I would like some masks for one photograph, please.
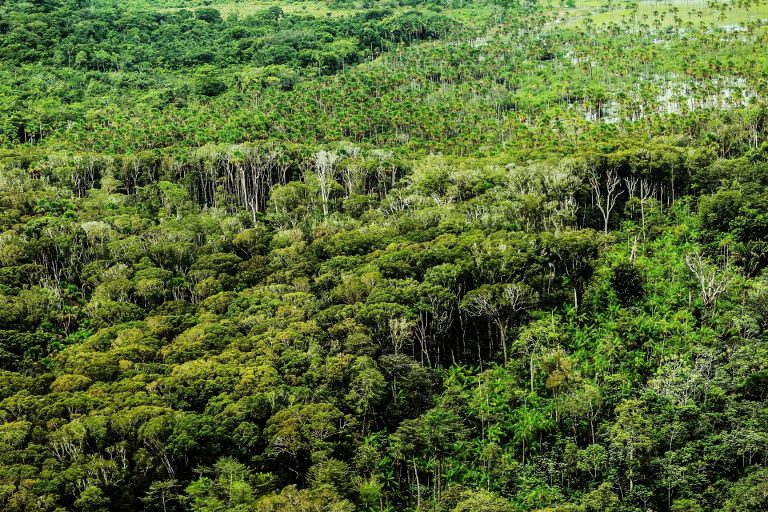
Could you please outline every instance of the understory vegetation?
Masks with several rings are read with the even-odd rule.
[[[765,2],[649,2],[462,0],[239,2],[172,0],[0,0],[0,509],[6,511],[135,511],[745,512],[768,510],[768,14]]]

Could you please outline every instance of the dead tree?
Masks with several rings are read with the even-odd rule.
[[[649,180],[643,179],[640,183],[640,196],[641,218],[641,224],[644,232],[645,228],[645,204],[647,200],[651,198],[655,194],[656,188]]]
[[[618,189],[621,182],[615,171],[609,171],[606,173],[605,186],[605,194],[603,194],[602,184],[599,179],[593,175],[590,180],[596,199],[597,206],[601,213],[604,220],[604,233],[608,234],[609,221],[610,215],[614,208],[618,198],[624,191]]]
[[[336,176],[336,164],[340,157],[336,153],[327,151],[320,151],[313,156],[314,169],[318,179],[324,217],[329,216],[329,206],[330,196]]]
[[[685,258],[686,264],[698,282],[705,309],[709,312],[713,311],[716,305],[718,297],[726,291],[731,279],[730,273],[726,270],[708,262],[699,252],[688,254]]]

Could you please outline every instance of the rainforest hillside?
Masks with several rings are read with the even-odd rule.
[[[521,0],[0,0],[0,510],[11,512],[117,511],[208,512],[754,512],[768,510],[768,11],[766,0]]]

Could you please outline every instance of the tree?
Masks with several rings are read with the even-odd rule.
[[[282,489],[280,493],[263,497],[256,502],[253,510],[269,512],[317,512],[321,511],[336,512],[353,512],[356,508],[351,502],[337,495],[330,488],[298,490],[293,484]]]
[[[204,476],[192,482],[186,489],[186,494],[183,499],[189,506],[191,510],[202,512],[224,509],[231,510],[243,510],[253,507],[256,501],[253,485],[259,483],[264,484],[264,475],[257,475],[248,467],[232,458],[225,457],[218,460],[213,467],[204,472],[211,476]],[[167,492],[169,487],[173,488],[166,481],[161,488],[156,490],[155,494],[162,491]]]
[[[688,267],[698,283],[700,292],[706,311],[712,312],[716,306],[717,300],[727,289],[732,277],[728,269],[722,269],[710,263],[699,253],[689,253],[685,258]]]
[[[221,95],[227,88],[226,83],[219,78],[217,71],[213,66],[205,65],[198,69],[195,74],[194,81],[195,92],[200,95],[210,97]],[[217,13],[218,15],[218,11],[213,11]]]
[[[271,417],[265,430],[265,434],[269,441],[268,452],[278,457],[287,455],[291,465],[287,467],[298,476],[309,455],[314,452],[321,453],[327,451],[334,438],[344,433],[347,427],[347,423],[343,415],[336,407],[326,403],[314,403],[303,405],[293,405],[279,411]]]
[[[722,508],[722,512],[733,512],[745,510],[757,510],[764,509],[768,504],[768,470],[764,469],[759,469],[749,475],[741,478],[732,488],[731,495],[727,500]]]
[[[690,499],[677,499],[672,503],[672,507],[670,509],[671,512],[703,512],[703,508],[694,500]]]
[[[507,333],[511,322],[518,314],[532,306],[537,298],[537,294],[528,286],[522,283],[512,283],[514,284],[491,285],[485,285],[466,294],[461,302],[461,309],[473,316],[485,316],[496,326],[503,353],[504,365],[508,364]]]
[[[470,512],[480,510],[488,512],[511,512],[516,510],[512,503],[485,490],[477,491],[466,491],[461,494],[459,501],[451,512]]]
[[[102,490],[100,488],[93,486],[89,486],[82,491],[77,499],[74,503],[74,505],[84,512],[104,512],[108,510],[109,498],[105,497]]]
[[[313,162],[315,173],[317,177],[320,191],[323,214],[326,218],[329,214],[329,206],[330,196],[336,182],[336,165],[340,157],[337,153],[326,151],[320,151],[314,155]]]
[[[525,466],[526,458],[526,450],[531,451],[536,435],[541,431],[550,428],[550,422],[539,408],[526,405],[526,406],[516,409],[514,415],[515,421],[512,426],[514,442],[520,443],[521,449],[521,463]]]
[[[552,263],[561,269],[570,282],[573,294],[574,309],[578,311],[585,284],[592,274],[594,261],[597,256],[598,250],[604,240],[598,234],[591,230],[586,229],[576,231],[566,230],[554,235],[546,234],[543,238],[546,249],[551,254]]]
[[[577,467],[580,471],[585,471],[589,474],[591,479],[595,480],[605,468],[608,458],[607,450],[601,445],[597,444],[591,444],[578,452]]]
[[[598,488],[586,494],[582,499],[582,504],[587,511],[592,512],[613,512],[619,510],[620,502],[618,497],[613,490],[613,486],[608,482],[603,482]]]
[[[382,374],[373,365],[373,361],[366,357],[362,357],[355,363],[354,375],[350,383],[350,392],[344,397],[353,407],[357,413],[362,415],[361,421],[362,435],[365,436],[367,425],[369,421],[369,413],[377,406],[384,396],[387,384]]]
[[[627,306],[644,297],[645,293],[644,286],[644,277],[641,270],[635,265],[631,263],[622,263],[612,269],[611,284],[621,304]]]
[[[649,419],[643,403],[638,400],[626,400],[616,407],[616,420],[610,431],[612,456],[626,468],[626,476],[629,486],[629,493],[634,489],[635,479],[643,463],[643,458],[650,453],[655,443],[653,436],[654,431],[653,426]]]
[[[189,195],[185,188],[177,184],[165,181],[162,181],[157,185],[161,193],[162,203],[168,214],[176,217],[176,219],[181,219],[182,214],[190,208],[190,200]]]
[[[143,500],[148,504],[156,506],[164,512],[167,512],[170,505],[179,499],[179,486],[177,480],[170,480],[153,482],[149,487],[147,494]]]
[[[616,204],[618,197],[622,195],[624,191],[617,188],[621,185],[621,180],[613,169],[605,174],[605,194],[603,194],[600,180],[594,176],[590,177],[590,182],[593,189],[597,207],[602,215],[604,223],[604,234],[608,235],[609,222],[611,214]]]

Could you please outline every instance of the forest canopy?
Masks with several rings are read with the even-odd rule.
[[[768,510],[768,55],[768,6],[765,2],[639,1],[384,0],[129,0],[0,0],[0,511],[125,511],[746,512]]]

